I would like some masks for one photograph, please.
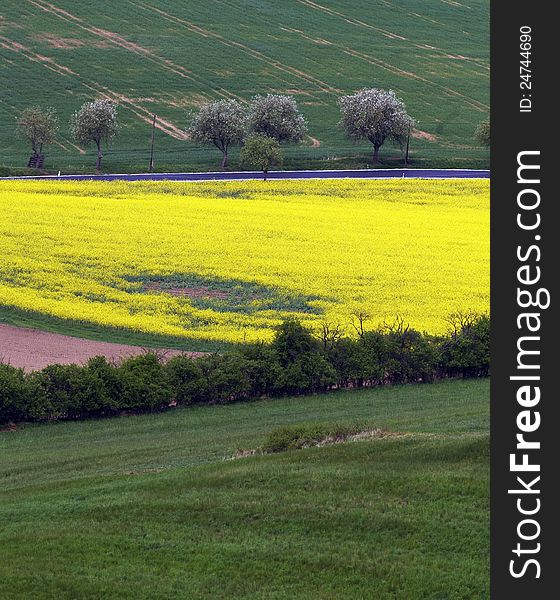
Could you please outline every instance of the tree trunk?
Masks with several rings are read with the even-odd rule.
[[[378,145],[374,145],[373,158],[372,156],[373,164],[379,164],[379,150],[380,146]]]
[[[225,149],[221,152],[223,152],[223,157],[221,165],[222,168],[226,168],[228,165],[228,154],[227,149]]]
[[[96,141],[98,152],[96,164],[96,171],[99,172],[101,171],[101,165],[103,156],[101,147],[101,143],[99,140],[97,143]]]

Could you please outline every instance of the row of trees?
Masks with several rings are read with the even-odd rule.
[[[117,135],[120,127],[117,116],[117,105],[107,100],[98,100],[84,103],[80,109],[73,113],[70,122],[70,128],[72,136],[78,143],[86,146],[92,143],[96,144],[97,152],[96,170],[100,171],[103,156],[102,143],[109,144]],[[55,141],[59,132],[59,119],[55,109],[49,107],[45,109],[35,106],[24,110],[17,120],[17,131],[20,136],[28,140],[32,149],[32,155],[29,162],[29,166],[39,166],[42,162],[44,146]]]
[[[186,130],[193,142],[215,146],[222,154],[221,167],[227,168],[230,148],[244,145],[241,157],[242,164],[266,171],[273,165],[280,165],[282,161],[281,145],[301,143],[307,135],[308,125],[293,96],[268,94],[255,96],[248,104],[232,99],[208,102],[191,116],[190,123]],[[351,139],[368,140],[373,146],[372,160],[374,164],[379,162],[379,149],[388,139],[404,145],[416,121],[408,114],[404,104],[393,91],[372,88],[363,90],[351,95],[342,96],[339,100],[341,115],[340,125]],[[119,131],[116,103],[103,99],[86,103],[71,116],[70,131],[77,143],[84,145],[94,144],[97,149],[96,169],[100,171],[103,157],[103,146],[110,144]],[[55,141],[59,131],[59,119],[54,108],[31,107],[23,111],[17,122],[18,134],[30,142],[32,153],[30,164],[37,166],[39,158],[43,157],[43,147]]]
[[[174,405],[226,403],[256,398],[324,392],[330,389],[369,387],[378,385],[427,382],[446,377],[483,377],[489,374],[490,323],[488,317],[468,314],[454,316],[449,336],[441,337],[428,336],[412,329],[399,320],[376,330],[366,331],[362,317],[355,322],[357,336],[345,336],[340,327],[327,324],[315,335],[295,320],[289,320],[278,326],[273,343],[245,345],[221,354],[210,354],[194,359],[181,354],[166,362],[153,353],[133,357],[117,365],[109,363],[102,357],[93,358],[85,365],[51,365],[39,372],[27,374],[19,369],[0,363],[0,423],[30,420],[67,419],[108,416],[125,411],[137,412],[162,410]]]
[[[255,96],[248,104],[233,99],[208,102],[192,115],[186,130],[191,140],[197,143],[214,146],[222,153],[221,168],[227,168],[230,148],[243,145],[241,164],[267,172],[274,165],[280,166],[282,162],[282,145],[303,142],[309,127],[293,96],[268,94]],[[388,139],[403,147],[408,141],[416,121],[409,115],[403,102],[392,90],[371,88],[361,90],[354,94],[342,96],[338,101],[341,114],[340,126],[351,139],[369,141],[373,148],[372,163],[379,164],[379,150]],[[104,99],[86,103],[72,115],[70,125],[72,136],[81,145],[95,144],[97,151],[96,171],[100,171],[103,155],[103,144],[110,144],[118,133],[117,105]],[[33,153],[29,165],[36,166],[42,165],[43,147],[55,141],[59,128],[59,120],[55,110],[51,108],[32,107],[24,110],[18,121],[18,133],[30,142]],[[480,145],[490,146],[490,121],[484,121],[476,129],[475,138]]]
[[[215,146],[222,154],[221,167],[225,168],[228,164],[229,151],[232,146],[240,146],[247,138],[269,140],[269,147],[279,150],[279,143],[301,143],[307,132],[307,123],[300,111],[294,98],[290,96],[268,94],[267,96],[256,95],[247,106],[233,99],[210,102],[202,106],[198,112],[192,115],[191,123],[187,130],[192,140],[196,142]]]

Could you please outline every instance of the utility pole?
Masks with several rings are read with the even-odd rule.
[[[152,127],[151,148],[150,158],[149,171],[153,171],[154,165],[154,149],[155,131],[157,115],[154,114],[153,117]]]

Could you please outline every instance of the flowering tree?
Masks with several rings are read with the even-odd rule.
[[[349,137],[356,139],[367,139],[373,144],[373,164],[379,163],[379,149],[388,138],[402,145],[414,123],[414,119],[408,115],[404,104],[392,90],[385,90],[373,88],[369,89],[366,88],[352,95],[344,96],[339,99],[339,104],[342,115],[341,125]]]
[[[490,146],[490,120],[486,120],[479,123],[475,132],[475,138],[478,143],[483,146],[488,147]]]
[[[119,126],[117,118],[117,105],[107,100],[98,100],[84,103],[81,108],[72,115],[71,120],[71,127],[72,133],[77,142],[86,145],[93,142],[97,145],[97,155],[96,170],[100,172],[103,155],[102,150],[102,143],[110,144],[117,134],[119,130]]]
[[[280,143],[289,142],[297,143],[302,141],[307,131],[306,120],[299,110],[295,99],[291,96],[268,94],[265,96],[257,95],[252,98],[247,115],[247,125],[250,132],[265,135],[276,140]]]
[[[241,151],[241,162],[246,165],[258,168],[263,171],[265,181],[266,175],[272,166],[280,166],[282,163],[282,154],[280,146],[277,140],[263,134],[254,133],[250,135],[247,139]]]
[[[230,146],[240,145],[243,139],[245,131],[245,111],[243,107],[237,100],[221,100],[204,104],[193,118],[187,132],[193,141],[200,143],[213,145],[221,151],[223,156],[221,165],[224,169],[228,164],[228,154]]]
[[[17,120],[17,131],[19,136],[28,140],[31,145],[34,159],[38,158],[42,153],[44,145],[54,141],[58,132],[59,126],[59,121],[55,109],[51,108],[43,108],[35,106],[25,109]]]

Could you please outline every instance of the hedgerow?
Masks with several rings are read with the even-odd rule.
[[[410,329],[400,320],[373,331],[360,330],[354,338],[330,334],[317,337],[296,319],[288,319],[278,326],[272,343],[245,344],[234,350],[192,358],[186,354],[174,357],[166,362],[155,353],[149,352],[114,364],[101,357],[95,357],[83,365],[51,365],[38,372],[28,373],[6,364],[0,364],[0,423],[102,417],[127,412],[159,411],[175,405],[222,404],[257,398],[325,392],[332,389],[370,387],[381,385],[428,382],[449,377],[483,377],[489,374],[490,319],[487,315],[455,315],[449,335],[437,337]]]

